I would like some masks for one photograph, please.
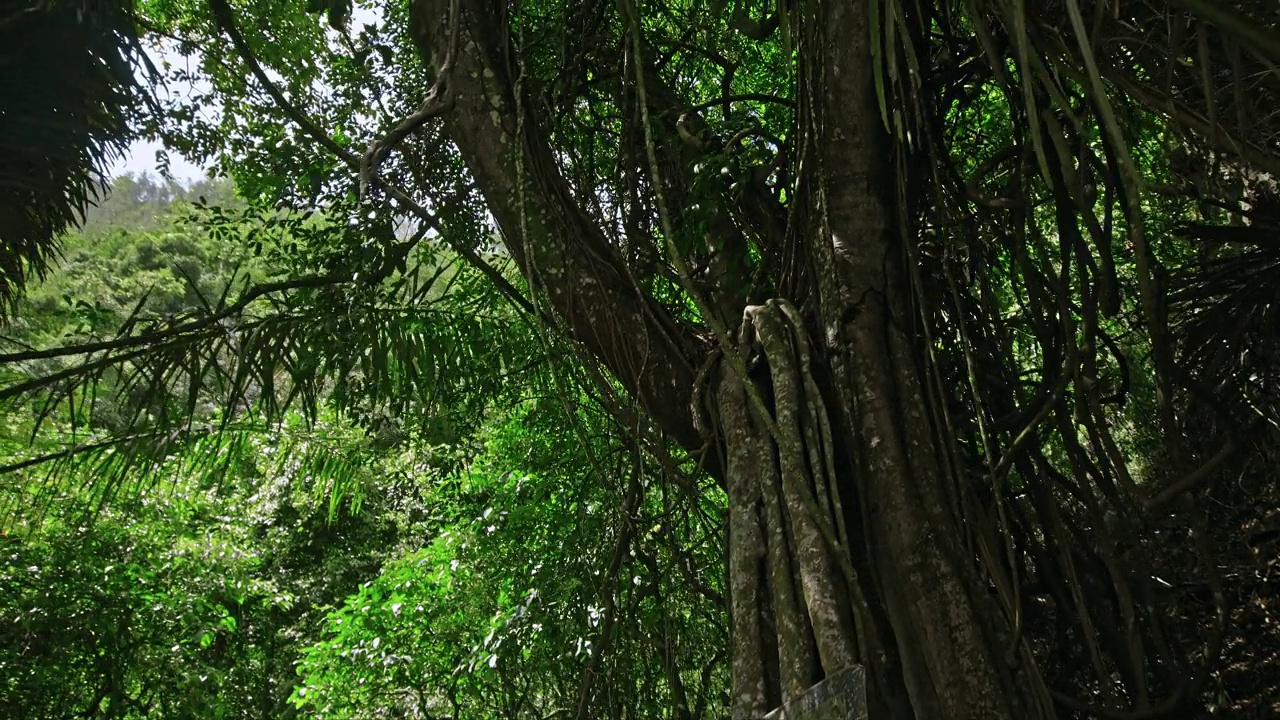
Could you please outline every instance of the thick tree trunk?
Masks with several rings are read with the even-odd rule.
[[[1035,718],[1047,711],[1023,702],[1018,682],[1001,657],[1007,640],[1000,610],[978,579],[970,558],[964,557],[965,538],[949,506],[946,450],[936,439],[923,393],[923,343],[913,335],[907,251],[892,209],[894,181],[890,150],[875,98],[865,3],[848,1],[812,4],[819,11],[805,70],[813,100],[817,161],[813,204],[819,221],[811,256],[825,272],[817,273],[823,334],[842,418],[849,433],[856,476],[842,478],[842,490],[859,498],[870,573],[868,594],[878,596],[888,617],[908,695],[918,718]]]
[[[801,5],[802,133],[809,133],[806,172],[794,202],[805,202],[812,226],[798,234],[817,297],[791,299],[815,312],[820,333],[785,299],[744,309],[740,347],[764,362],[769,378],[741,378],[733,363],[722,363],[714,381],[717,440],[726,451],[725,479],[729,494],[734,718],[757,718],[821,679],[858,662],[868,666],[874,717],[1031,719],[1052,716],[1052,709],[1036,704],[1004,657],[1009,625],[978,575],[948,495],[948,447],[937,437],[922,390],[922,344],[913,336],[905,248],[892,208],[893,169],[875,98],[865,2],[852,0],[811,0]],[[697,369],[702,363],[698,342],[642,294],[615,249],[574,200],[533,117],[521,104],[504,32],[508,20],[488,2],[463,0],[462,36],[450,83],[456,104],[445,123],[503,232],[506,245],[572,335],[613,371],[661,426],[692,451],[702,445],[690,406]],[[415,32],[428,58],[439,66],[448,45],[448,0],[415,0]]]

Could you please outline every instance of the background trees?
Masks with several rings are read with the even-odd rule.
[[[235,6],[217,0],[209,7],[153,7],[148,19],[195,50],[220,111],[212,118],[174,100],[155,128],[180,150],[220,158],[248,206],[198,213],[208,236],[259,257],[244,277],[200,293],[178,287],[122,315],[122,332],[62,347],[9,352],[15,375],[0,397],[100,434],[12,463],[27,470],[60,462],[57,479],[92,470],[94,499],[117,497],[117,482],[170,478],[183,463],[242,479],[255,433],[272,432],[294,411],[313,423],[329,412],[366,430],[367,447],[338,463],[301,446],[297,460],[340,499],[365,469],[443,445],[448,463],[407,466],[420,501],[444,503],[384,578],[359,592],[326,648],[309,651],[297,699],[310,711],[339,714],[392,705],[410,713],[621,715],[645,701],[681,717],[719,710],[728,684],[737,715],[756,716],[854,659],[868,667],[873,711],[892,717],[1184,716],[1203,706],[1244,708],[1229,658],[1252,623],[1266,621],[1274,499],[1274,137],[1268,114],[1275,19],[1269,6],[1123,3],[575,3],[420,2],[372,7],[325,6],[326,25],[290,4]],[[493,433],[518,418],[532,447],[563,432],[553,456],[585,474],[537,472],[533,453],[488,472]],[[523,582],[507,525],[563,572],[554,590]],[[421,641],[406,599],[430,613],[465,606],[438,644]],[[551,527],[571,515],[584,537],[608,537],[598,554],[566,555]],[[421,656],[459,644],[490,602],[494,635],[455,655]],[[529,506],[535,518],[485,524],[494,497]],[[531,589],[578,611],[525,621]],[[729,526],[729,582],[708,547]],[[492,537],[484,562],[467,568],[465,542]],[[113,422],[93,399],[106,387],[125,411]],[[408,682],[415,671],[440,679],[428,695]],[[562,481],[597,501],[563,503]],[[348,674],[327,652],[364,659]],[[593,653],[568,654],[569,638],[592,642]],[[578,560],[603,578],[582,588]],[[554,423],[522,425],[545,404]]]
[[[221,407],[212,383],[202,387],[191,427],[163,428],[147,413],[176,399],[135,392],[127,374],[100,377],[91,404],[76,399],[42,417],[43,404],[11,408],[5,416],[5,544],[0,612],[6,644],[0,704],[8,714],[27,717],[435,716],[532,717],[575,711],[581,700],[660,715],[672,706],[665,685],[677,670],[692,713],[710,716],[723,701],[724,622],[717,492],[703,478],[699,504],[680,492],[666,469],[638,453],[588,395],[574,389],[559,351],[545,349],[527,326],[499,323],[505,312],[490,290],[445,258],[430,259],[437,284],[419,294],[424,306],[381,307],[417,354],[398,352],[433,389],[403,394],[394,413],[377,400],[363,373],[379,379],[383,360],[363,360],[342,385],[329,384],[313,417],[298,409],[271,416]],[[125,178],[81,234],[64,237],[61,271],[29,289],[8,336],[16,348],[102,341],[126,321],[186,320],[242,273],[261,278],[278,250],[268,238],[257,258],[236,210],[211,234],[208,214],[183,197],[220,195],[221,188],[168,188],[150,179]],[[11,380],[64,372],[69,364],[60,356],[6,363]],[[594,662],[601,642],[614,649]]]

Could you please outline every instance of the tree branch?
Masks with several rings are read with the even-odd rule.
[[[687,449],[697,450],[703,443],[693,424],[690,406],[697,357],[706,350],[695,334],[680,326],[638,286],[600,228],[577,203],[552,154],[539,122],[525,107],[507,61],[513,54],[495,27],[505,26],[506,19],[493,14],[488,3],[470,0],[464,4],[459,49],[451,79],[455,107],[444,119],[446,132],[457,146],[503,234],[504,244],[535,286],[541,285],[552,310],[564,321],[570,335],[604,363],[653,419]],[[448,47],[448,30],[439,22],[450,0],[415,0],[411,10],[415,36],[429,61],[433,49]]]

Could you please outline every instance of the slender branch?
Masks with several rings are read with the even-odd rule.
[[[791,100],[773,95],[762,93],[747,93],[745,94],[731,95],[704,102],[687,108],[684,112],[696,112],[719,105],[737,102],[750,102],[773,103],[791,107],[795,106]]]
[[[219,28],[226,33],[254,76],[280,109],[302,128],[311,137],[354,170],[361,171],[363,159],[337,143],[286,98],[283,93],[270,79],[262,68],[253,51],[235,25],[233,13],[226,0],[209,0]],[[537,316],[535,308],[511,282],[474,250],[452,240],[443,230],[438,218],[403,191],[375,174],[369,178],[370,182],[404,205],[429,228],[433,230],[457,253],[486,276],[508,300],[527,313]]]
[[[208,328],[217,323],[242,311],[253,301],[265,295],[296,289],[323,287],[350,281],[350,273],[320,275],[254,286],[234,303],[212,314],[194,321],[157,332],[118,338],[113,340],[65,346],[0,355],[0,365],[24,361],[87,354],[102,351],[120,350],[140,346],[152,346],[159,342],[181,335],[197,332]]]
[[[1143,505],[1149,510],[1160,506],[1183,493],[1192,489],[1211,478],[1214,472],[1239,449],[1235,438],[1228,438],[1223,447],[1212,457],[1201,466],[1178,480],[1159,493],[1144,501]]]

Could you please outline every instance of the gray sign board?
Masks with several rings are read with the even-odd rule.
[[[806,690],[803,694],[766,715],[765,720],[867,720],[867,710],[865,692],[865,672],[862,666],[856,665],[838,672]]]

